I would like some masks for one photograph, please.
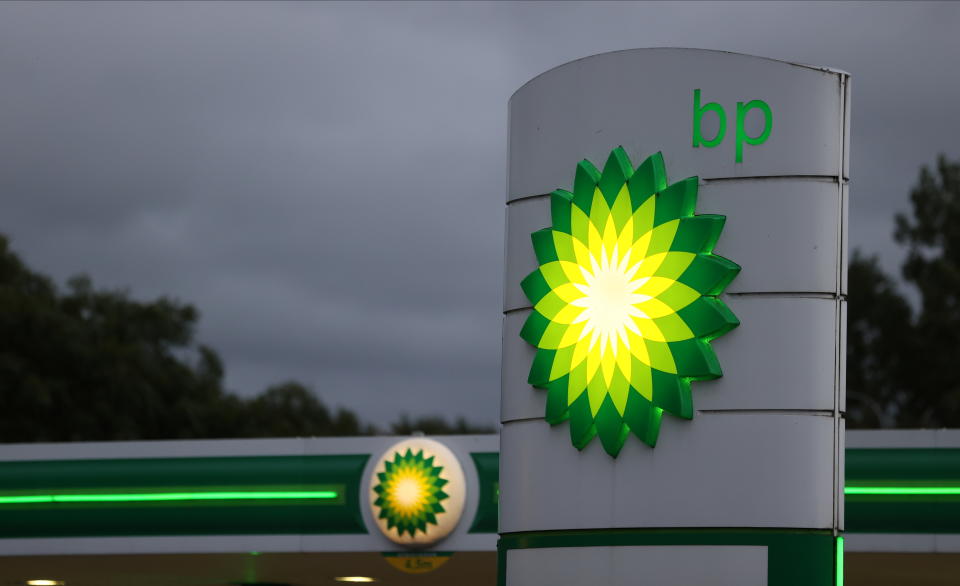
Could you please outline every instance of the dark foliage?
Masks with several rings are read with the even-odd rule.
[[[451,425],[443,417],[431,416],[425,416],[412,420],[404,413],[399,420],[391,425],[391,432],[398,435],[407,435],[417,432],[421,432],[428,435],[475,434],[493,433],[497,430],[492,427],[480,426],[469,423],[461,416]]]
[[[907,248],[907,258],[902,268],[902,276],[919,294],[919,310],[915,312],[874,259],[855,254],[849,271],[848,366],[848,419],[850,427],[960,427],[960,347],[960,216],[960,161],[952,162],[940,156],[935,171],[923,166],[917,183],[910,195],[910,213],[896,216],[895,240]]]
[[[849,265],[847,343],[847,424],[852,427],[888,427],[897,422],[910,395],[910,388],[903,384],[909,380],[910,356],[903,351],[903,345],[912,345],[914,333],[911,308],[889,277],[880,269],[876,257],[865,257],[856,251]]]
[[[150,302],[133,301],[125,291],[97,291],[86,276],[70,280],[66,291],[61,293],[50,279],[29,269],[10,249],[7,239],[0,235],[0,442],[72,441],[356,435],[377,433],[373,426],[362,424],[355,413],[341,409],[331,412],[310,389],[294,381],[273,386],[254,398],[244,399],[223,391],[223,365],[215,350],[192,341],[199,313],[191,306],[164,297]],[[438,418],[423,419],[411,426],[405,417],[393,429],[419,429],[428,433],[468,433],[476,430],[461,419],[452,426]]]

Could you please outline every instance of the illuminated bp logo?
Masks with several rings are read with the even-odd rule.
[[[412,536],[418,531],[426,533],[428,524],[437,526],[437,515],[446,512],[441,502],[449,497],[441,488],[449,482],[439,476],[443,468],[434,464],[434,457],[425,457],[422,450],[415,453],[409,447],[404,454],[395,453],[393,460],[385,462],[385,471],[378,474],[379,483],[373,489],[379,496],[373,504],[380,509],[379,517],[386,520],[388,529],[396,528],[398,535],[403,536],[405,532]]]
[[[442,539],[455,527],[462,513],[465,491],[465,481],[462,469],[454,454],[441,443],[424,438],[412,438],[396,444],[386,451],[374,468],[370,486],[371,513],[383,534],[395,542],[405,544],[428,544]]]
[[[572,442],[580,450],[598,435],[605,450],[615,458],[631,432],[651,447],[655,445],[663,411],[688,420],[693,417],[690,381],[720,378],[722,370],[708,342],[740,324],[718,296],[741,269],[737,264],[711,253],[726,220],[722,215],[694,215],[699,178],[693,177],[668,185],[661,153],[656,153],[635,169],[622,147],[613,150],[602,173],[584,159],[577,168],[572,193],[560,189],[551,193],[551,227],[531,234],[539,268],[520,283],[533,308],[521,331],[521,337],[537,348],[528,381],[532,386],[547,389],[546,421],[555,425],[568,420]]]

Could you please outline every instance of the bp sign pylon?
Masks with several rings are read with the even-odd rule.
[[[679,49],[642,49],[597,55],[569,63],[539,75],[516,92],[510,102],[500,490],[500,580],[507,585],[634,584],[642,578],[662,586],[688,584],[835,584],[843,513],[842,502],[849,78],[845,72],[723,52]]]

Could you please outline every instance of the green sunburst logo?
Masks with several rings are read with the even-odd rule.
[[[406,533],[413,537],[417,531],[427,533],[428,525],[437,525],[437,516],[443,514],[445,510],[441,502],[449,497],[441,488],[449,481],[440,477],[443,467],[434,465],[434,457],[425,457],[422,449],[416,452],[408,448],[405,453],[395,452],[392,461],[388,459],[384,464],[385,470],[377,474],[379,483],[372,488],[378,496],[373,504],[379,511],[378,518],[386,521],[388,530],[395,530],[400,538]]]
[[[569,420],[572,444],[582,450],[597,434],[605,450],[616,458],[630,432],[652,447],[656,444],[663,410],[687,420],[693,417],[690,381],[720,378],[722,371],[709,342],[740,324],[735,316],[718,296],[741,269],[737,264],[711,253],[725,222],[725,215],[694,215],[699,179],[693,176],[668,186],[662,154],[653,154],[635,169],[623,148],[614,148],[601,174],[587,159],[577,165],[572,193],[560,189],[551,193],[551,227],[531,234],[539,268],[520,283],[533,308],[519,335],[537,349],[527,382],[547,391],[546,420],[553,425]]]

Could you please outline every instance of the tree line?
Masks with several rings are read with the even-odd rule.
[[[432,434],[493,432],[494,428],[473,425],[462,419],[450,423],[438,416],[402,417],[384,430],[365,422],[352,410],[328,408],[311,389],[294,380],[271,386],[252,398],[243,398],[224,390],[224,365],[215,350],[193,340],[199,315],[195,307],[165,297],[145,302],[134,300],[124,291],[97,290],[87,276],[71,278],[62,292],[48,277],[30,269],[0,235],[0,442],[135,440],[140,439],[237,438],[307,436],[348,436],[384,433],[408,434],[417,430]]]

